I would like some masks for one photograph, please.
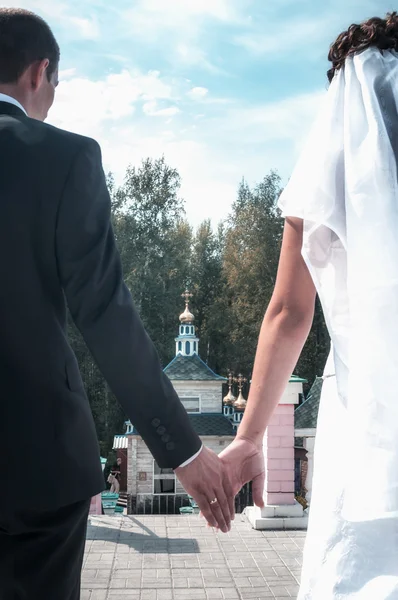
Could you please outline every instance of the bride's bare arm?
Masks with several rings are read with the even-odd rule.
[[[303,223],[302,219],[288,218],[285,222],[283,240],[275,289],[264,318],[258,342],[251,387],[247,407],[236,437],[252,440],[258,447],[262,445],[264,432],[293,371],[310,330],[313,318],[316,292],[310,275],[301,254]]]

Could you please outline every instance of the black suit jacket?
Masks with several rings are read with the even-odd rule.
[[[76,502],[100,492],[104,484],[94,423],[75,357],[66,337],[66,304],[109,385],[145,441],[160,466],[175,468],[199,450],[201,444],[170,382],[163,372],[155,349],[145,331],[123,280],[121,265],[110,222],[110,200],[101,163],[100,147],[93,140],[61,130],[27,117],[19,108],[7,103],[0,103],[0,467],[1,487],[8,494],[0,494],[0,513],[10,503],[16,509],[26,506],[48,509]]]

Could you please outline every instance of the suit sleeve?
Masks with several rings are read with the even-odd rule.
[[[87,138],[74,160],[59,207],[56,234],[56,247],[59,275],[72,316],[109,386],[146,443],[161,468],[176,468],[200,450],[201,442],[191,425],[189,418],[171,383],[163,371],[155,348],[144,328],[123,278],[120,258],[116,246],[110,218],[110,199],[102,166],[99,144]]]

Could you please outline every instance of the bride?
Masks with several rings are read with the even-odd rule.
[[[262,440],[268,421],[294,368],[311,326],[316,291],[321,300],[332,343],[332,349],[326,367],[318,422],[312,499],[299,600],[398,600],[398,175],[398,14],[393,12],[384,19],[374,18],[360,25],[353,25],[332,44],[329,56],[332,66],[328,74],[330,86],[324,105],[289,183],[280,198],[280,206],[285,217],[285,229],[276,287],[260,333],[248,406],[236,439],[221,456],[236,490],[252,478],[254,501],[261,506],[264,475]]]

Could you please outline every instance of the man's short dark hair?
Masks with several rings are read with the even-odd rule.
[[[8,8],[0,8],[0,84],[9,84],[16,83],[29,66],[38,61],[48,59],[47,77],[49,81],[59,64],[60,50],[56,40],[50,28],[42,18],[31,12],[22,9]]]

